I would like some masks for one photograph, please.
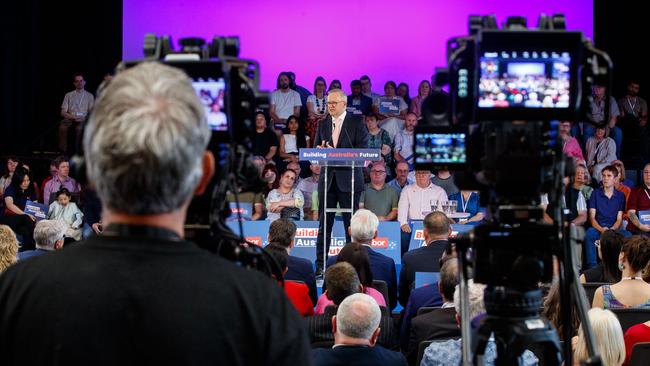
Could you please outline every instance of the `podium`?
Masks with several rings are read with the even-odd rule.
[[[318,164],[325,170],[320,173],[324,175],[324,197],[319,197],[323,204],[323,227],[325,231],[323,234],[323,274],[326,268],[328,240],[327,225],[327,214],[330,213],[354,213],[355,178],[354,169],[360,167],[364,166],[366,161],[377,161],[382,160],[380,149],[329,148],[318,148],[304,149],[299,149],[299,160]],[[329,173],[328,168],[332,168],[343,167],[351,168],[351,208],[328,208],[327,203],[327,192],[329,188]]]

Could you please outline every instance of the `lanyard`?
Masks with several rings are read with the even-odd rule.
[[[467,212],[467,207],[472,194],[470,192],[470,196],[466,202],[464,199],[464,197],[461,191],[460,194],[461,200],[462,212]]]

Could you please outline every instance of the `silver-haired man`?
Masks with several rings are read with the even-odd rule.
[[[62,248],[64,243],[64,237],[66,232],[66,228],[65,224],[57,220],[41,220],[35,225],[34,234],[35,245],[36,249],[34,250],[29,250],[18,253],[18,259],[21,261],[33,257],[42,255],[58,249]]]
[[[143,63],[118,74],[101,94],[89,121],[84,140],[88,178],[96,187],[104,208],[102,215],[103,235],[89,238],[85,243],[16,265],[0,277],[0,350],[5,364],[156,364],[301,365],[310,363],[307,335],[293,307],[276,283],[259,273],[245,270],[184,240],[183,224],[192,196],[205,190],[214,172],[214,156],[206,150],[210,135],[203,107],[187,75],[178,69],[157,63]],[[38,342],[26,342],[38,338]]]

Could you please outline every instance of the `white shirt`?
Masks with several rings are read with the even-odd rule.
[[[340,141],[341,136],[342,126],[346,116],[347,112],[344,110],[342,114],[339,117],[335,118],[332,115],[332,119],[333,127],[332,138],[334,140],[334,136],[338,134],[338,138]],[[333,141],[334,147],[338,146],[338,141]]]
[[[427,188],[421,188],[415,183],[404,188],[401,193],[398,206],[398,221],[401,225],[408,224],[408,220],[423,220],[424,218],[423,212],[427,212],[431,211],[431,200],[445,201],[449,200],[444,190],[444,189],[431,183]]]
[[[294,112],[294,107],[298,107],[302,106],[299,92],[289,89],[288,93],[285,93],[279,90],[276,90],[271,93],[271,105],[275,105],[275,111],[278,116],[283,119],[286,119],[291,116]]]

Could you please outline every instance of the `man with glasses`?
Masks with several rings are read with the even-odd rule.
[[[368,130],[362,120],[346,112],[347,102],[347,97],[341,89],[333,89],[328,93],[327,100],[329,116],[319,124],[314,143],[320,148],[355,149],[368,147]],[[342,208],[351,208],[358,209],[359,200],[364,184],[362,168],[355,168],[354,174],[354,187],[352,187],[352,170],[348,167],[333,167],[327,169],[328,187],[324,185],[325,174],[321,174],[318,189],[318,198],[324,198],[326,193],[328,208],[336,208],[337,204]],[[323,256],[324,234],[331,239],[331,233],[334,222],[334,213],[327,213],[327,227],[323,226],[324,216],[324,204],[319,204],[319,230],[316,248],[316,274],[322,276],[322,268],[326,260]],[[347,241],[350,241],[348,232],[351,214],[344,212],[343,217]],[[351,203],[351,193],[354,189],[354,199]],[[328,239],[326,246],[328,252],[330,243]]]
[[[372,85],[369,76],[365,75],[362,75],[360,79],[360,83],[362,90],[363,95],[369,97],[373,100],[381,96],[379,94],[372,92]]]
[[[58,138],[58,146],[61,152],[68,152],[67,137],[69,128],[74,125],[75,129],[76,144],[78,143],[81,132],[81,125],[86,119],[94,104],[94,96],[84,89],[86,82],[84,76],[79,73],[73,74],[73,84],[75,89],[65,95],[61,108],[61,115],[64,119],[59,123]]]
[[[397,218],[398,198],[396,191],[388,186],[385,181],[387,170],[384,161],[377,161],[370,167],[370,176],[371,182],[366,185],[365,190],[361,193],[359,207],[367,209],[374,213],[378,217],[379,221],[393,221]]]

